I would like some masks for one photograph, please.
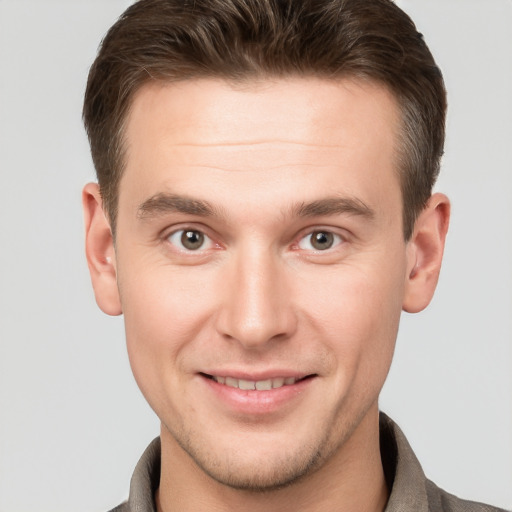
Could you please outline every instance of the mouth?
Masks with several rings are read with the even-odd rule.
[[[287,386],[292,386],[298,383],[314,377],[316,376],[313,374],[302,377],[276,377],[263,380],[254,380],[240,379],[229,376],[220,376],[201,373],[202,376],[223,385],[234,388],[247,391],[255,390],[256,391],[268,391],[281,388]]]

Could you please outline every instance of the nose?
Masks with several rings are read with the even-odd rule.
[[[223,299],[221,308],[217,317],[217,329],[222,336],[235,340],[248,350],[264,349],[269,342],[289,338],[296,329],[296,318],[289,289],[286,264],[270,250],[252,248],[241,252],[230,261],[229,268],[224,275],[223,289],[220,293]]]

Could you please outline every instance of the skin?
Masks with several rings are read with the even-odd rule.
[[[288,510],[319,511],[344,510],[383,511],[388,495],[379,454],[378,397],[391,363],[401,310],[419,311],[428,305],[437,283],[449,215],[448,198],[436,193],[419,217],[411,240],[403,240],[402,204],[395,157],[400,120],[394,98],[384,87],[352,81],[291,78],[233,85],[219,80],[196,80],[173,84],[146,84],[134,97],[126,128],[126,168],[120,184],[116,241],[115,245],[96,184],[86,185],[83,195],[89,265],[98,304],[108,315],[124,314],[129,357],[138,386],[161,420],[162,464],[158,510]],[[278,389],[243,391],[210,380],[208,374],[254,381],[283,377],[308,378]],[[182,242],[183,229],[205,239],[197,249],[187,249]],[[311,237],[318,234],[330,243],[318,246]]]

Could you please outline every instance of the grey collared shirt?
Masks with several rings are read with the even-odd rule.
[[[397,425],[387,416],[381,412],[380,421],[380,432],[381,452],[386,479],[391,492],[385,512],[506,512],[505,510],[484,504],[462,500],[444,491],[427,479],[418,460],[404,435]],[[159,484],[160,474],[160,439],[156,438],[147,448],[137,465],[131,480],[129,500],[115,508],[110,512],[156,512],[154,496]]]

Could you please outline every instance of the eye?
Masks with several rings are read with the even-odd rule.
[[[168,241],[179,249],[186,251],[195,251],[208,249],[214,246],[213,241],[201,231],[192,229],[183,229],[174,232],[168,237]]]
[[[318,251],[325,251],[343,242],[343,239],[338,235],[326,230],[318,230],[311,233],[304,237],[299,241],[298,245],[300,249]]]

